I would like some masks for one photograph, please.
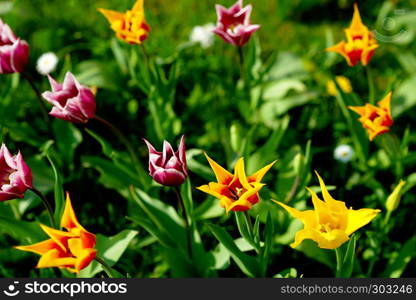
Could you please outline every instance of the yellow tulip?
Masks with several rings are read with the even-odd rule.
[[[206,185],[196,188],[215,197],[220,200],[221,206],[225,208],[227,213],[230,211],[246,211],[259,201],[258,191],[266,184],[260,183],[264,176],[270,169],[274,165],[276,161],[273,162],[259,170],[250,176],[247,176],[245,172],[244,159],[240,157],[235,166],[234,174],[232,174],[226,170],[214,161],[206,154],[205,155],[210,165],[214,172],[218,182],[211,182]]]
[[[32,252],[41,256],[36,268],[44,268],[55,267],[64,268],[71,272],[76,273],[88,266],[95,257],[97,251],[95,248],[96,240],[96,236],[85,229],[78,221],[72,206],[69,195],[67,193],[66,204],[61,220],[61,226],[67,230],[59,230],[40,224],[41,228],[50,238],[50,239],[31,245],[14,247],[17,249],[24,251]]]
[[[352,87],[350,82],[349,79],[343,76],[336,76],[335,80],[343,92],[347,93],[348,94],[352,92]],[[337,89],[334,81],[333,80],[329,80],[327,83],[327,92],[329,95],[336,96],[337,94]]]
[[[99,8],[98,10],[104,15],[110,24],[112,29],[116,34],[117,37],[123,40],[128,43],[133,44],[141,44],[147,37],[151,27],[146,23],[143,5],[144,0],[137,0],[135,4],[132,9],[122,13],[116,11]]]
[[[373,141],[374,138],[379,135],[388,132],[393,124],[393,121],[391,111],[391,104],[392,92],[389,92],[383,99],[379,101],[377,106],[367,103],[363,106],[348,106],[349,109],[360,115],[359,121],[361,122],[363,127],[367,130],[369,137],[370,141]]]
[[[360,62],[364,67],[368,64],[372,57],[376,48],[380,47],[379,46],[373,34],[362,22],[359,10],[357,4],[355,4],[353,18],[350,27],[345,29],[345,34],[347,38],[347,42],[343,41],[331,47],[326,49],[326,51],[339,53],[341,55],[345,58],[349,66],[354,66]]]
[[[349,236],[357,230],[372,221],[375,216],[381,211],[377,209],[370,209],[366,208],[357,210],[348,209],[343,201],[335,200],[329,193],[324,182],[317,172],[316,172],[320,185],[324,201],[318,198],[317,194],[309,188],[306,189],[311,193],[314,210],[298,211],[298,210],[278,201],[272,200],[282,207],[294,217],[301,220],[304,224],[304,228],[296,233],[295,240],[290,246],[294,248],[298,246],[303,240],[308,239],[315,240],[320,248],[327,249],[335,249],[339,247],[344,243],[349,240]]]

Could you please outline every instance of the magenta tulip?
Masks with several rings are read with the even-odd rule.
[[[243,8],[243,0],[238,0],[233,6],[228,9],[218,4],[216,5],[217,17],[217,25],[213,32],[221,37],[225,42],[241,47],[245,45],[249,40],[252,34],[260,28],[260,25],[254,25],[250,24],[250,15],[252,10],[252,6],[248,5]]]
[[[87,87],[80,84],[71,72],[67,72],[65,76],[64,81],[62,84],[57,83],[51,76],[48,76],[52,91],[45,91],[42,95],[53,107],[49,114],[54,117],[74,123],[85,123],[95,115],[96,106],[95,97],[92,91]]]
[[[3,143],[0,149],[0,183],[1,187],[0,194],[0,201],[4,201],[19,198],[23,198],[25,193],[27,189],[32,189],[32,175],[31,171],[25,162],[24,163],[23,157],[20,152],[16,155],[12,156],[6,146]]]
[[[29,47],[26,41],[20,39],[16,37],[8,25],[6,24],[0,19],[0,74],[21,73],[28,61],[29,55]]]
[[[184,136],[182,136],[178,149],[175,153],[170,143],[164,140],[163,147],[163,152],[157,152],[153,146],[146,140],[144,139],[149,151],[149,174],[154,180],[160,184],[167,186],[177,186],[182,184],[185,180],[188,175],[187,167],[186,163],[185,146]]]

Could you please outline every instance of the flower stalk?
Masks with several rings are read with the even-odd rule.
[[[22,72],[21,74],[23,78],[27,81],[36,95],[36,98],[39,104],[44,121],[48,124],[50,123],[50,121],[48,117],[48,114],[47,109],[41,94],[39,90],[36,86],[32,78],[26,72]]]
[[[49,218],[50,223],[52,228],[57,228],[55,221],[52,207],[47,199],[44,194],[37,189],[33,187],[31,189],[32,193],[33,192],[40,198],[43,204],[47,211]]]
[[[119,139],[124,145],[126,148],[132,160],[136,167],[136,170],[139,175],[142,175],[141,169],[141,165],[135,153],[134,148],[130,142],[122,132],[122,131],[110,122],[96,115],[92,118],[94,119],[102,124],[111,130]],[[141,183],[144,184],[142,177],[143,176],[139,176]]]
[[[97,256],[93,259],[100,264],[105,272],[109,278],[117,278],[117,277],[113,268],[108,265],[103,259]]]
[[[181,212],[184,221],[186,233],[187,243],[187,249],[190,260],[192,260],[193,255],[192,254],[192,233],[184,203],[183,197],[182,197],[179,186],[175,186],[174,189],[176,195],[178,200],[178,207]]]

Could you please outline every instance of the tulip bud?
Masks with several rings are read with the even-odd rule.
[[[406,182],[402,180],[400,180],[399,184],[395,187],[393,191],[389,196],[387,199],[386,204],[386,209],[391,212],[397,209],[398,206],[400,202],[401,196],[401,190],[403,186],[404,186]]]
[[[19,73],[23,71],[25,65],[27,64],[29,55],[29,47],[26,41],[21,40],[16,37],[8,25],[2,22],[0,18],[0,74]]]
[[[186,162],[185,147],[184,136],[182,136],[178,149],[175,153],[170,143],[164,140],[163,148],[163,152],[157,152],[153,146],[146,140],[144,139],[149,151],[149,174],[154,180],[160,184],[167,186],[177,186],[182,184],[185,180],[188,175],[187,167]]]
[[[245,7],[243,7],[243,0],[238,0],[233,6],[228,9],[222,6],[217,4],[216,8],[218,20],[217,21],[217,25],[213,32],[222,38],[226,42],[234,45],[240,47],[244,46],[249,40],[252,34],[260,28],[260,25],[254,25],[250,23],[250,17],[252,9],[252,5],[248,5]]]
[[[32,175],[31,171],[25,162],[24,163],[23,157],[20,152],[16,155],[12,156],[6,146],[3,143],[0,149],[0,201],[4,201],[19,198],[23,198],[26,190],[32,188]]]
[[[45,91],[42,95],[49,103],[53,105],[50,115],[60,119],[74,123],[85,123],[90,119],[94,117],[96,108],[95,96],[91,90],[85,86],[84,86],[79,83],[71,72],[67,72],[65,76],[64,81],[62,84],[57,83],[51,76],[48,76],[52,91]]]

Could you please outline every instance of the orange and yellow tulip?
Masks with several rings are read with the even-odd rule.
[[[348,108],[360,115],[359,121],[361,122],[363,126],[368,132],[370,141],[373,141],[374,138],[379,135],[389,131],[390,127],[393,123],[390,106],[392,94],[390,91],[382,100],[378,102],[378,107],[368,103],[363,106],[349,106]]]
[[[318,198],[315,192],[307,188],[311,195],[314,208],[314,210],[299,211],[281,202],[272,200],[282,207],[290,214],[303,222],[304,228],[296,233],[295,240],[290,246],[294,248],[301,244],[303,240],[308,239],[315,240],[320,248],[327,249],[335,249],[339,247],[344,243],[349,240],[349,236],[357,230],[372,221],[381,210],[375,209],[370,209],[366,208],[357,210],[348,209],[343,201],[335,200],[329,193],[322,179],[316,171],[318,177],[324,201]]]
[[[69,194],[67,194],[65,209],[61,219],[61,226],[65,231],[52,228],[41,224],[41,228],[50,238],[50,239],[31,245],[15,247],[16,249],[35,253],[41,256],[36,268],[45,268],[54,267],[65,268],[71,272],[76,273],[88,266],[95,257],[97,250],[95,249],[96,239],[95,235],[89,232],[81,226],[77,219],[70,200]]]
[[[352,21],[350,27],[345,29],[345,33],[347,38],[347,42],[343,41],[333,46],[326,49],[326,51],[339,53],[346,59],[349,66],[354,66],[360,62],[364,67],[368,64],[372,57],[376,48],[379,46],[372,32],[369,31],[368,27],[363,24],[361,18],[357,4],[354,4],[354,13]]]
[[[227,213],[230,211],[247,211],[255,204],[259,202],[259,197],[258,193],[265,184],[260,183],[264,176],[274,164],[276,161],[273,162],[259,170],[250,176],[247,176],[245,172],[244,159],[240,158],[235,165],[234,174],[232,174],[226,170],[214,161],[206,154],[205,155],[211,167],[214,172],[218,182],[211,182],[207,185],[203,185],[197,188],[198,189],[215,197],[220,200],[221,206],[225,208]]]
[[[98,10],[104,15],[110,24],[112,29],[116,34],[117,37],[121,39],[130,44],[141,44],[147,37],[151,27],[146,23],[143,5],[144,0],[137,0],[132,9],[122,13],[116,11],[99,8]]]

